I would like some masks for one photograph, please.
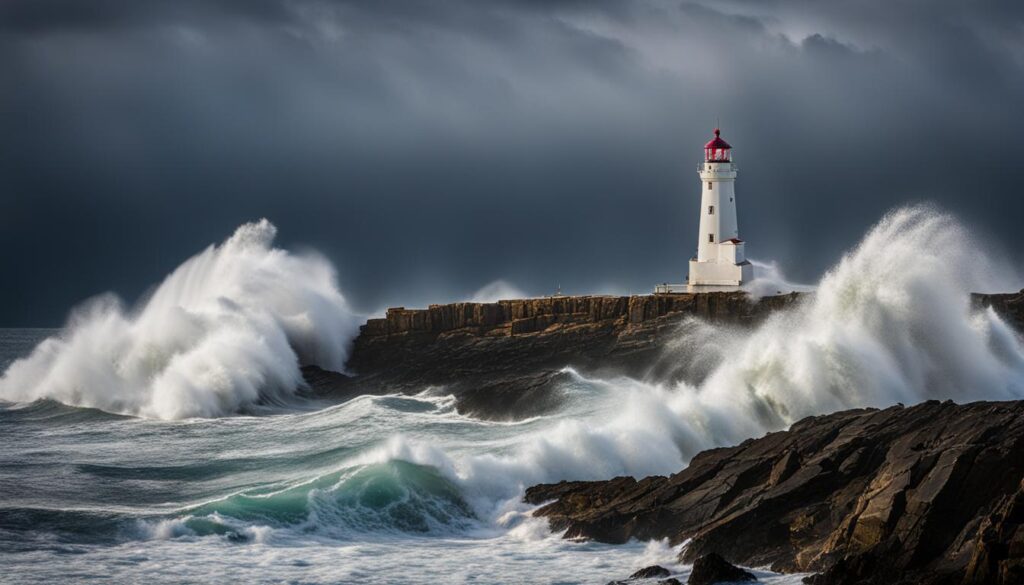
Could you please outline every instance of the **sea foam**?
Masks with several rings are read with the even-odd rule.
[[[976,310],[970,303],[970,291],[1008,289],[1015,284],[1005,267],[996,269],[979,251],[966,229],[953,217],[925,206],[897,209],[886,216],[822,278],[815,291],[790,311],[777,313],[754,331],[692,321],[684,324],[666,349],[665,360],[689,359],[684,368],[700,370],[688,381],[587,377],[571,370],[570,402],[531,433],[520,435],[503,453],[453,458],[437,448],[398,436],[368,458],[374,460],[402,459],[435,467],[454,477],[482,517],[502,517],[515,508],[524,487],[542,482],[675,473],[702,449],[731,445],[787,427],[799,419],[843,409],[917,403],[934,398],[958,401],[1024,399],[1024,347],[1019,336],[990,309]]]
[[[0,378],[0,399],[18,402],[47,398],[71,405],[97,408],[110,412],[164,419],[220,416],[259,403],[285,400],[303,384],[299,364],[312,363],[342,371],[349,341],[359,323],[338,288],[334,269],[328,261],[314,254],[295,255],[272,246],[277,229],[266,219],[240,226],[224,243],[208,248],[180,265],[133,311],[112,295],[100,296],[75,310],[62,334],[42,342],[27,358],[14,362]]]

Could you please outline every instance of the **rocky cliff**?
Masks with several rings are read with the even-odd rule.
[[[548,517],[553,529],[566,531],[565,536],[620,543],[634,537],[641,539],[669,538],[675,544],[692,539],[682,555],[688,561],[713,551],[745,566],[771,565],[775,570],[819,572],[809,582],[820,585],[920,583],[1012,585],[1024,581],[1024,402],[958,404],[929,402],[914,407],[848,411],[801,420],[786,431],[697,455],[686,469],[670,477],[620,478],[595,482],[566,482],[527,489],[526,501],[545,505],[535,513]]]
[[[420,309],[391,308],[383,319],[370,319],[355,340],[347,367],[357,375],[353,379],[308,367],[305,372],[307,380],[317,390],[342,396],[359,393],[419,391],[431,386],[445,386],[445,391],[456,395],[459,411],[489,418],[517,418],[541,413],[558,404],[557,388],[567,366],[590,372],[606,370],[639,375],[656,369],[666,340],[671,339],[688,318],[750,327],[771,313],[793,306],[801,298],[797,293],[753,300],[743,292],[715,293],[620,296],[566,296],[481,303],[456,303]]]
[[[967,585],[1024,583],[1024,403],[980,403],[965,405],[931,402],[913,407],[850,411],[802,420],[786,431],[698,455],[686,469],[670,477],[629,478],[535,486],[527,491],[526,500],[543,506],[538,512],[569,537],[585,537],[609,542],[667,537],[676,543],[691,539],[685,561],[713,551],[745,565],[770,565],[778,570],[817,572],[812,582],[822,585],[921,583]],[[646,378],[672,375],[659,369],[681,357],[665,354],[666,344],[694,319],[750,328],[771,314],[795,307],[806,295],[792,294],[754,300],[740,292],[670,295],[560,297],[389,309],[385,318],[369,320],[355,341],[348,366],[354,377],[307,366],[303,374],[316,393],[341,398],[367,393],[416,392],[435,385],[456,396],[459,411],[487,418],[520,418],[556,407],[565,365],[596,373],[608,370]],[[977,309],[991,308],[1019,330],[1024,330],[1024,293],[975,295],[971,299]]]
[[[1016,327],[1018,331],[1024,331],[1024,290],[1014,293],[984,294],[972,294],[972,301],[973,305],[980,308],[991,308],[1005,320],[1012,325]]]
[[[671,382],[680,361],[687,357],[668,353],[665,346],[693,319],[739,327],[754,326],[770,314],[791,308],[807,295],[796,293],[753,299],[741,292],[619,296],[566,296],[479,303],[436,304],[424,309],[391,308],[382,319],[369,319],[355,339],[347,366],[354,378],[311,366],[304,369],[304,377],[317,394],[342,399],[361,394],[420,391],[434,385],[456,396],[459,412],[492,419],[514,419],[545,413],[558,405],[566,365],[591,374],[615,373]],[[973,296],[973,302],[978,308],[991,307],[1015,325],[1024,329],[1024,293]]]

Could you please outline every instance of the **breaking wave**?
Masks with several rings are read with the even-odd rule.
[[[251,581],[365,582],[496,581],[515,573],[524,582],[547,582],[564,574],[599,583],[646,565],[676,563],[676,550],[659,543],[618,547],[562,541],[522,501],[523,489],[535,483],[675,473],[699,452],[785,428],[803,417],[849,408],[938,399],[970,400],[1024,398],[1024,350],[1020,337],[993,312],[972,307],[970,291],[1011,290],[1019,283],[1003,269],[991,265],[956,219],[926,207],[911,207],[887,214],[791,311],[777,313],[755,330],[692,320],[682,325],[650,376],[594,378],[569,369],[559,410],[516,423],[480,420],[458,414],[451,398],[435,388],[414,396],[363,396],[322,410],[296,410],[276,416],[168,423],[150,420],[132,421],[96,410],[67,407],[50,400],[0,407],[0,429],[11,429],[0,448],[10,462],[34,461],[6,472],[17,477],[0,513],[0,550],[35,550],[53,534],[73,543],[134,543],[128,547],[100,547],[81,555],[51,554],[43,564],[21,560],[15,573],[53,582],[61,566],[90,567],[129,580],[165,574],[151,568],[171,565],[193,572],[165,580],[198,580],[238,558],[231,572]],[[0,379],[0,398],[23,401],[44,397],[70,404],[162,418],[221,414],[264,401],[285,400],[299,383],[298,364],[308,359],[340,368],[352,321],[327,262],[272,249],[273,226],[263,222],[242,227],[232,238],[184,263],[133,313],[106,299],[77,312],[65,336],[48,340]],[[38,458],[38,437],[44,435],[56,457]],[[777,272],[761,283],[781,290],[790,285]],[[798,583],[800,576],[766,577],[765,582]],[[587,547],[601,559],[587,562]]]
[[[345,363],[347,345],[358,323],[337,287],[335,271],[328,261],[315,255],[297,256],[271,246],[277,229],[266,219],[239,227],[229,239],[194,256],[171,273],[136,310],[128,310],[113,294],[100,297],[75,310],[62,334],[45,340],[27,358],[14,362],[0,378],[0,399],[19,402],[48,398],[70,405],[98,408],[109,412],[164,419],[220,416],[257,404],[287,400],[303,383],[298,366],[310,362],[341,371]]]
[[[930,399],[952,399],[959,402],[984,399],[1011,399],[1024,397],[1024,350],[1017,335],[991,310],[976,311],[971,305],[971,291],[1013,290],[1009,271],[990,264],[966,229],[951,216],[923,205],[895,210],[882,219],[855,248],[822,278],[815,293],[795,311],[776,314],[764,325],[722,351],[720,364],[692,395],[696,402],[686,409],[703,420],[716,443],[731,442],[788,426],[800,418],[847,408],[888,406],[897,403],[916,403]]]
[[[509,453],[453,459],[434,447],[398,438],[378,455],[378,460],[402,459],[440,468],[462,481],[467,498],[510,504],[525,487],[539,482],[675,473],[701,450],[728,445],[785,428],[803,418],[851,408],[913,404],[932,399],[963,401],[1024,399],[1024,347],[1019,336],[990,309],[978,310],[971,305],[971,291],[1010,290],[1014,285],[1006,270],[988,264],[963,226],[950,216],[925,206],[898,209],[884,217],[859,244],[822,278],[815,292],[790,311],[777,313],[755,331],[689,321],[665,351],[664,360],[683,360],[688,379],[588,378],[570,370],[569,405],[539,432],[524,437]]]
[[[350,467],[281,489],[272,490],[264,489],[249,490],[193,508],[186,515],[156,520],[141,520],[137,525],[136,535],[146,539],[164,539],[185,536],[223,536],[236,541],[265,540],[276,530],[291,530],[341,540],[359,540],[369,533],[418,534],[444,534],[462,531],[475,524],[474,512],[463,499],[457,486],[432,467],[393,460],[381,463]]]

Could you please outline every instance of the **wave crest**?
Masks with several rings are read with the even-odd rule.
[[[47,397],[74,406],[92,407],[115,413],[163,419],[221,416],[260,403],[285,401],[303,383],[299,366],[309,362],[340,371],[344,366],[348,343],[359,324],[337,286],[335,271],[328,261],[314,254],[297,255],[272,247],[277,228],[265,219],[242,225],[225,243],[207,248],[178,267],[133,311],[126,310],[121,300],[107,293],[74,310],[62,335],[44,340],[27,358],[14,362],[0,378],[0,398],[20,403]]]

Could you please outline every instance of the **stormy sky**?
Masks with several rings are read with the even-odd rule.
[[[3,0],[0,8],[0,326],[60,325],[72,305],[108,289],[134,300],[188,256],[226,237],[242,222],[267,216],[279,227],[281,246],[318,249],[336,264],[342,289],[360,311],[462,298],[500,278],[529,293],[644,292],[657,282],[681,281],[696,239],[701,148],[717,121],[736,150],[740,227],[752,258],[777,261],[796,280],[813,281],[889,209],[908,202],[933,201],[971,225],[983,245],[1013,255],[1024,211],[1024,2],[962,0],[756,0],[661,2],[222,0]]]

